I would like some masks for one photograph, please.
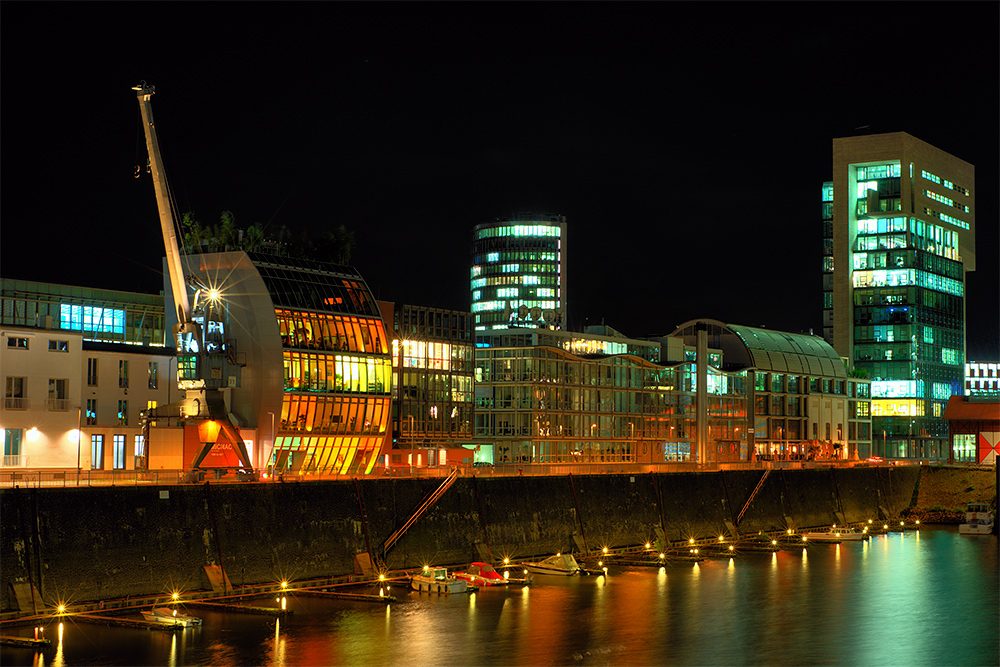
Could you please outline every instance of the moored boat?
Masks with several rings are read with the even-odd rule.
[[[850,527],[838,526],[834,525],[831,528],[821,531],[806,532],[802,534],[804,541],[813,542],[818,542],[837,543],[849,541],[863,541],[869,537],[866,531],[860,531]]]
[[[469,590],[468,581],[448,575],[447,568],[437,568],[425,567],[422,572],[412,575],[411,580],[411,587],[416,591],[440,594],[465,593]]]
[[[529,573],[536,574],[543,574],[559,576],[570,576],[582,574],[583,570],[572,554],[556,554],[541,561],[533,562],[523,562],[522,565]]]
[[[965,521],[959,525],[959,533],[969,535],[983,535],[992,533],[994,524],[994,515],[985,503],[969,503],[966,508]]]
[[[467,581],[471,585],[483,587],[484,586],[527,585],[532,582],[529,577],[518,578],[510,577],[508,573],[500,574],[492,565],[482,562],[474,562],[463,572],[455,572],[454,577]]]
[[[187,615],[179,612],[175,609],[166,608],[164,607],[141,612],[146,621],[167,625],[172,625],[186,627],[198,626],[202,624],[202,619],[197,617]]]

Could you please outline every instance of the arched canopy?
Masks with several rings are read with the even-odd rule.
[[[764,372],[776,372],[835,378],[846,378],[847,370],[841,358],[825,340],[815,335],[798,334],[738,325],[731,325],[716,320],[701,319],[690,321],[679,326],[670,336],[683,338],[686,345],[696,346],[698,329],[708,330],[708,347],[722,350],[726,369],[751,367]]]

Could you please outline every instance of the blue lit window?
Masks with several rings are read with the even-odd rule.
[[[61,328],[81,331],[106,332],[121,334],[125,333],[125,310],[86,306],[61,304],[60,309],[60,316]]]

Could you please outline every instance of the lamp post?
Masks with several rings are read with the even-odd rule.
[[[78,487],[81,473],[81,468],[82,426],[82,406],[78,406],[77,444],[77,485]]]
[[[265,413],[271,415],[271,448],[269,454],[267,458],[264,462],[264,465],[268,465],[273,455],[275,444],[275,416],[274,412],[270,412]]]

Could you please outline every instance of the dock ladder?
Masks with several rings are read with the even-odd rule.
[[[426,497],[405,524],[388,537],[382,545],[381,552],[383,557],[402,536],[427,510],[431,508],[442,495],[452,486],[459,474],[459,470],[456,467],[431,494]]]
[[[737,517],[736,522],[737,526],[738,526],[753,499],[762,487],[770,472],[771,472],[771,468],[767,468],[751,494],[742,508]]]

